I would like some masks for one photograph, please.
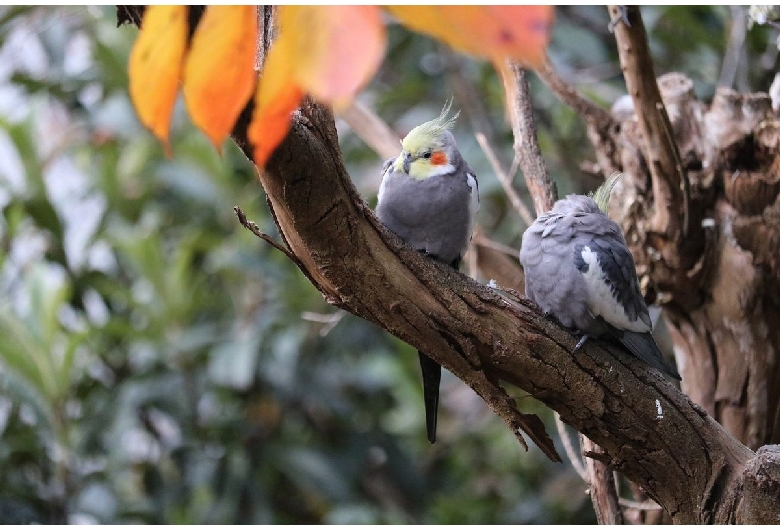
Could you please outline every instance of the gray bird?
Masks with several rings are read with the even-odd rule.
[[[475,175],[458,151],[454,137],[449,130],[458,116],[446,118],[451,104],[447,104],[438,118],[414,127],[402,141],[402,151],[398,157],[386,161],[383,168],[383,177],[379,191],[376,213],[380,221],[413,248],[436,260],[457,269],[470,241],[474,223],[479,208],[478,185]],[[430,443],[435,443],[441,366],[423,353],[418,351],[422,372],[427,434]]]
[[[652,325],[646,304],[640,292],[634,262],[619,226],[608,218],[591,198],[580,195],[571,195],[554,203],[552,210],[539,216],[523,235],[520,259],[525,274],[526,296],[537,304],[546,314],[554,316],[563,326],[576,329],[583,333],[575,351],[590,337],[610,336],[619,341],[634,355],[651,366],[679,380],[680,376],[676,369],[665,360],[652,335]]]

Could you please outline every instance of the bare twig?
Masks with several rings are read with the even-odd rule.
[[[676,213],[683,210],[684,195],[680,189],[684,180],[677,160],[681,160],[676,143],[671,135],[666,133],[669,121],[659,90],[649,49],[646,32],[638,6],[609,6],[609,14],[614,20],[623,15],[630,24],[620,23],[615,25],[615,37],[628,91],[633,101],[644,143],[644,153],[650,170],[654,203],[654,210],[651,226],[653,231],[673,241],[679,241],[684,229]]]
[[[558,433],[564,447],[565,452],[576,472],[585,483],[588,483],[588,476],[583,463],[577,451],[575,451],[572,445],[570,437],[563,422],[560,418],[560,415],[556,412],[554,415],[555,422]]]
[[[533,199],[536,214],[539,215],[551,209],[557,197],[557,189],[554,182],[549,178],[541,154],[536,134],[536,128],[531,105],[528,85],[523,68],[515,62],[509,62],[508,67],[503,73],[506,93],[508,94],[512,127],[514,135],[514,148],[520,167],[523,172],[527,187]]]
[[[399,155],[399,138],[385,122],[371,109],[357,100],[353,100],[346,108],[340,111],[339,115],[363,141],[373,149],[383,160]]]
[[[506,173],[503,169],[495,153],[489,144],[486,136],[482,133],[476,133],[475,137],[491,165],[497,178],[502,186],[513,207],[523,220],[528,227],[534,222],[534,217],[513,186],[514,173]],[[514,171],[518,170],[517,169],[518,162],[513,162]]]
[[[326,336],[343,318],[348,313],[344,310],[338,310],[331,314],[324,314],[307,311],[302,312],[301,318],[305,320],[325,324],[320,330],[318,334],[322,337]]]
[[[518,258],[518,250],[512,247],[500,243],[490,239],[480,233],[478,240],[475,236],[475,244],[494,250],[512,257],[516,259]]]
[[[300,267],[302,265],[298,259],[290,250],[280,243],[275,240],[270,236],[262,232],[256,224],[252,221],[248,220],[244,212],[238,206],[234,206],[233,210],[242,226],[258,237],[264,240],[283,253],[292,261]]]
[[[476,139],[490,163],[497,178],[502,185],[512,205],[527,226],[533,223],[534,217],[513,186],[513,182],[517,169],[517,156],[513,161],[512,168],[510,172],[505,171],[497,153],[491,146],[494,142],[495,135],[485,108],[473,85],[464,78],[460,58],[451,51],[447,50],[443,52],[448,64],[448,71],[454,90],[458,97],[464,104],[464,110],[470,121],[474,130]]]
[[[475,248],[475,243],[474,245],[473,239],[465,256],[467,265],[467,271],[469,276],[476,279],[478,275],[478,254]]]
[[[546,59],[544,65],[539,69],[535,71],[539,77],[547,86],[560,100],[571,108],[590,125],[601,131],[609,131],[615,122],[609,112],[586,98],[561,79],[548,57]]]
[[[587,458],[585,464],[590,494],[599,524],[624,524],[624,517],[618,501],[618,497],[612,473],[608,465],[601,461],[593,458]],[[593,455],[603,453],[602,449],[582,434],[580,440],[584,454],[589,453]]]
[[[589,136],[595,148],[595,153],[597,161],[595,165],[596,176],[603,179],[611,172],[620,169],[619,161],[612,158],[612,154],[618,151],[614,134],[618,129],[618,119],[605,109],[597,105],[585,97],[560,77],[549,58],[546,59],[542,67],[536,70],[536,74],[559,99],[577,113],[587,124]]]

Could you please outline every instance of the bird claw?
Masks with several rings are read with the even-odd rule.
[[[631,25],[628,19],[627,10],[626,6],[618,6],[618,10],[619,14],[608,23],[608,29],[610,33],[614,33],[614,30],[617,25],[622,22],[630,29]]]
[[[589,338],[592,338],[587,334],[583,334],[574,348],[572,352],[572,353],[576,353],[586,342]]]

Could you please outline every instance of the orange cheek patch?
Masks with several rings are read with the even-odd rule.
[[[441,151],[435,151],[431,156],[431,163],[434,165],[442,165],[447,163],[447,157],[445,153]]]

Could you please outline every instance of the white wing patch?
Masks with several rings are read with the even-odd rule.
[[[382,179],[379,188],[377,199],[377,206],[382,202],[387,180],[391,171],[393,171],[393,166],[391,163],[388,167],[384,174],[382,175]]]
[[[598,262],[596,253],[587,246],[584,246],[581,253],[583,260],[588,266],[587,272],[583,273],[588,289],[588,307],[595,316],[600,316],[607,322],[619,329],[643,333],[652,330],[640,318],[632,322],[626,314],[621,303],[613,296],[610,285],[605,281],[605,274]]]
[[[468,207],[469,219],[469,225],[468,232],[469,242],[471,239],[475,222],[479,209],[479,199],[478,184],[475,176],[470,173],[466,173],[467,183],[471,193]]]

